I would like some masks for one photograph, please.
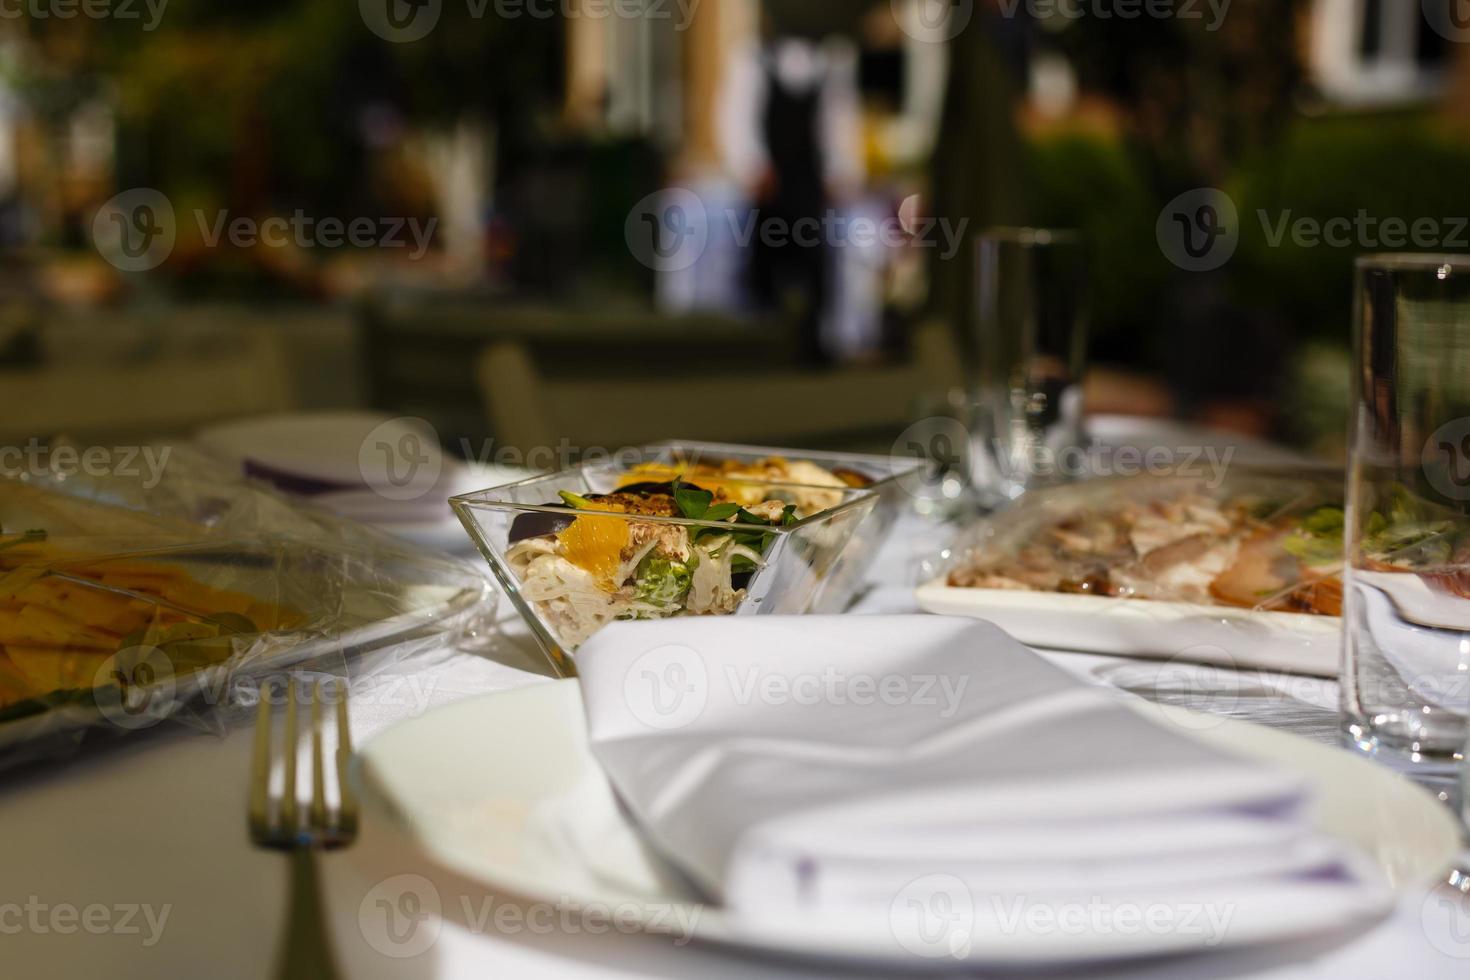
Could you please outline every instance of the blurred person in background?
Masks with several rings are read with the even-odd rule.
[[[799,321],[801,358],[809,364],[825,364],[832,358],[823,334],[833,306],[833,242],[829,240],[836,210],[860,189],[864,176],[856,51],[849,41],[780,35],[765,20],[760,39],[733,57],[720,108],[721,143],[727,169],[746,193],[752,207],[746,251],[748,282],[756,307],[778,315],[796,311]]]

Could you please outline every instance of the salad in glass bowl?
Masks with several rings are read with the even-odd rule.
[[[722,478],[705,487],[687,476],[666,481],[636,479],[632,474],[585,467],[455,499],[453,506],[500,581],[560,671],[571,672],[570,654],[601,628],[614,621],[758,613],[802,613],[810,611],[857,526],[868,516],[876,499],[870,491],[848,486],[826,488],[818,500],[803,486]]]
[[[932,481],[931,464],[913,457],[818,451],[683,440],[671,440],[648,445],[587,467],[607,478],[629,483],[681,480],[712,489],[723,487],[734,498],[753,503],[764,499],[762,485],[781,485],[783,496],[807,514],[841,504],[846,490],[869,490],[877,497],[867,517],[854,531],[842,553],[840,567],[827,577],[810,611],[833,614],[843,612],[861,591],[869,573],[902,514]]]

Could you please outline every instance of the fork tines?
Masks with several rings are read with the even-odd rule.
[[[328,770],[324,745],[323,689],[330,681],[292,674],[286,682],[284,733],[279,754],[282,777],[278,786],[273,783],[272,695],[280,688],[277,680],[262,681],[256,719],[249,806],[250,833],[256,845],[281,849],[332,848],[350,844],[357,830],[357,804],[345,777],[352,750],[344,688],[335,700],[336,738],[334,765]],[[311,774],[310,799],[304,819],[298,802],[299,692],[304,685],[308,693],[310,710]],[[327,786],[335,787],[336,807],[329,805]]]

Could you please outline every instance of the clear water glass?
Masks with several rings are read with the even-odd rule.
[[[1470,702],[1470,256],[1398,255],[1365,256],[1357,262],[1354,343],[1353,411],[1345,518],[1343,705],[1347,735],[1357,748],[1413,773],[1452,786],[1457,762],[1463,762],[1467,736],[1466,707]]]
[[[978,481],[983,491],[1001,499],[1014,499],[1030,488],[1060,480],[1059,456],[1082,445],[1082,407],[1081,384],[1087,341],[1087,275],[1085,254],[1080,237],[1074,232],[1025,228],[990,230],[980,236],[977,245],[977,314],[972,356],[973,385],[979,400],[974,432]]]

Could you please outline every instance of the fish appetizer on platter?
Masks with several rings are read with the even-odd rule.
[[[1145,477],[1101,481],[1039,494],[975,527],[954,551],[945,580],[952,587],[1028,591],[1150,599],[1333,616],[1340,615],[1343,514],[1340,481],[1262,474],[1236,477],[1216,486],[1197,479]],[[1385,534],[1385,556],[1400,547]],[[1399,524],[1400,537],[1413,531],[1406,520]]]

